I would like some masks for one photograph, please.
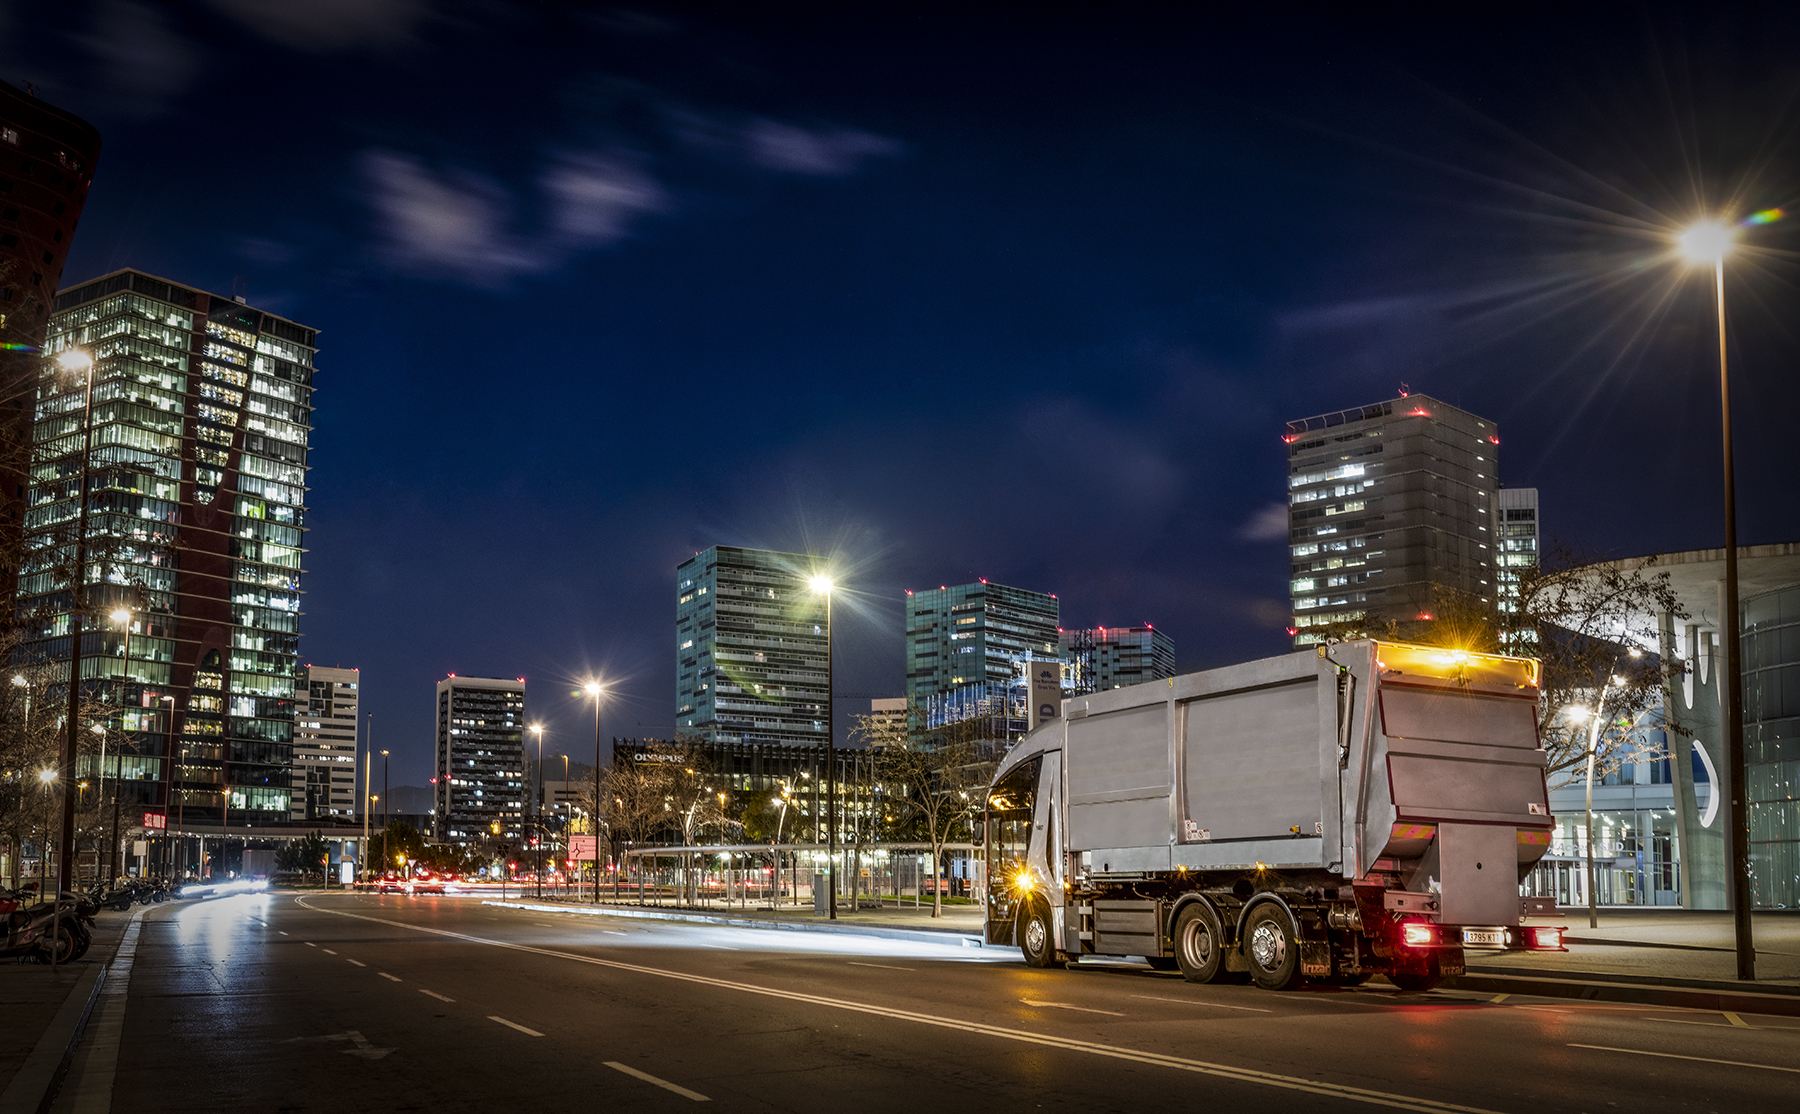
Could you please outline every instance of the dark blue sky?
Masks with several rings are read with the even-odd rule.
[[[321,329],[303,657],[362,668],[378,746],[395,750],[395,784],[429,776],[433,682],[447,672],[527,677],[553,753],[591,754],[591,721],[569,691],[596,669],[616,682],[605,734],[666,734],[672,721],[674,565],[713,542],[833,553],[853,594],[839,610],[839,692],[901,692],[903,589],[982,577],[1060,594],[1066,626],[1155,622],[1173,633],[1184,670],[1284,650],[1286,549],[1266,523],[1284,498],[1283,421],[1391,397],[1401,381],[1501,423],[1503,480],[1541,488],[1547,533],[1588,552],[1618,555],[1719,545],[1716,371],[1706,286],[1669,259],[1667,232],[1696,213],[1794,205],[1800,24],[1788,6],[1394,8],[1382,14],[1184,5],[1052,15],[916,5],[606,7],[408,0],[73,1],[0,4],[0,75],[94,121],[107,142],[65,281],[129,265],[249,300]],[[1797,398],[1795,227],[1784,221],[1755,230],[1731,277],[1744,541],[1800,536],[1789,436]]]

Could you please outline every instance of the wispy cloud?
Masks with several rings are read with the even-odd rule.
[[[1270,503],[1258,509],[1238,530],[1238,536],[1243,540],[1255,542],[1267,542],[1287,539],[1289,532],[1289,509],[1286,503]]]
[[[668,201],[662,188],[653,178],[625,160],[612,156],[591,154],[567,158],[540,178],[540,185],[551,200],[553,228],[584,245],[605,245],[625,235],[634,217],[668,209]]]
[[[573,251],[607,245],[628,234],[633,218],[670,207],[664,192],[656,180],[619,154],[599,153],[566,156],[537,180],[549,208],[544,229],[527,232],[516,227],[513,195],[493,181],[466,171],[435,172],[410,155],[374,150],[363,157],[364,177],[388,261],[399,269],[447,276],[480,287],[500,287],[521,275],[549,271],[562,264]]]
[[[168,24],[165,15],[151,6],[127,0],[107,0],[95,8],[89,32],[78,40],[92,55],[104,84],[120,95],[118,108],[133,115],[154,115],[164,110],[168,101],[184,90],[199,71],[200,51]]]
[[[297,49],[315,52],[331,52],[360,49],[383,49],[404,45],[413,40],[417,26],[431,13],[430,0],[210,0],[212,6],[263,38]]]
[[[905,152],[905,145],[897,140],[861,130],[837,127],[808,127],[758,116],[737,121],[681,109],[670,113],[670,131],[688,147],[716,158],[745,163],[772,172],[813,176],[846,176],[857,172],[868,158],[897,157]]]
[[[365,155],[363,169],[370,188],[369,196],[390,261],[405,270],[448,271],[461,280],[479,286],[501,286],[520,273],[542,270],[545,264],[540,254],[519,243],[511,230],[510,197],[496,184],[470,173],[436,174],[410,156],[376,150]]]

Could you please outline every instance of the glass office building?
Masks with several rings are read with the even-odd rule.
[[[1758,907],[1770,909],[1800,909],[1800,584],[1745,599],[1743,629],[1745,713],[1745,745],[1753,898]]]
[[[677,726],[682,732],[695,734],[709,742],[824,746],[829,736],[827,599],[810,588],[810,577],[823,570],[824,560],[813,555],[715,545],[681,564],[676,571]]]
[[[107,778],[121,777],[126,799],[165,804],[184,827],[284,823],[290,815],[307,457],[317,331],[233,300],[125,269],[56,296],[39,381],[19,607],[28,633],[20,655],[24,662],[67,663],[71,649],[70,605],[77,539],[85,510],[85,562],[78,574],[91,616],[83,624],[81,678],[92,699],[115,705],[124,743],[108,754]],[[57,357],[76,347],[92,359],[91,439],[85,424],[86,380],[59,369]],[[129,629],[105,617],[120,608],[130,611]]]
[[[1294,646],[1300,649],[1323,639],[1322,627],[1367,621],[1429,619],[1434,601],[1445,589],[1492,603],[1496,598],[1494,509],[1496,505],[1499,436],[1495,424],[1428,396],[1412,394],[1394,400],[1290,422],[1283,436],[1288,448],[1291,599]]]
[[[1100,627],[1089,630],[1066,630],[1058,632],[1060,652],[1065,662],[1064,691],[1068,696],[1091,693],[1174,677],[1175,659],[1172,638],[1164,631],[1147,624],[1141,627]]]
[[[990,684],[1003,688],[1012,683],[1022,660],[1058,658],[1059,603],[1055,595],[1015,588],[982,580],[975,583],[906,592],[907,696],[923,704],[928,697],[967,685]]]
[[[360,693],[360,670],[308,665],[302,670],[297,701],[297,723],[291,767],[292,819],[295,823],[320,822],[350,823],[360,814],[357,808],[359,759],[358,744]]]

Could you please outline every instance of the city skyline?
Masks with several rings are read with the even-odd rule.
[[[317,433],[303,659],[355,663],[377,681],[369,702],[401,782],[422,782],[432,758],[423,683],[450,672],[529,676],[550,752],[581,755],[594,726],[582,682],[608,676],[603,734],[631,738],[668,732],[667,569],[714,542],[830,556],[859,600],[837,612],[839,692],[900,693],[905,588],[986,578],[1058,591],[1069,628],[1152,621],[1181,633],[1180,671],[1275,653],[1287,643],[1283,421],[1397,395],[1401,382],[1506,427],[1506,482],[1540,489],[1557,514],[1547,537],[1595,554],[1630,554],[1718,545],[1716,458],[1670,450],[1619,461],[1625,446],[1706,444],[1717,416],[1704,283],[1666,257],[1665,235],[1697,213],[1790,206],[1794,166],[1779,98],[1740,99],[1748,75],[1780,73],[1776,29],[1743,50],[1725,24],[1571,18],[1548,46],[1526,20],[1462,51],[1463,24],[1326,16],[1300,32],[1253,16],[1109,19],[1105,35],[1133,48],[1072,70],[1043,60],[1082,54],[1101,24],[1078,17],[1035,25],[1022,53],[1004,20],[904,28],[874,16],[736,18],[683,11],[633,26],[530,12],[490,26],[418,19],[352,44],[320,25],[154,10],[74,5],[21,23],[0,68],[106,137],[63,287],[129,266],[324,328],[331,418]],[[1800,497],[1780,482],[1779,415],[1793,407],[1793,342],[1779,328],[1792,221],[1746,232],[1747,266],[1732,272],[1743,543],[1787,541]],[[169,127],[202,118],[227,94],[247,114],[308,135],[304,161],[277,142],[246,143],[227,176],[165,147]],[[1654,485],[1671,514],[1642,515],[1635,486]],[[1364,64],[1342,79],[1324,63],[1346,54]],[[130,40],[144,64],[114,64]]]

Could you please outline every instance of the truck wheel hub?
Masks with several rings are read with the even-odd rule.
[[[1034,954],[1041,952],[1046,944],[1047,933],[1043,921],[1039,918],[1034,916],[1028,922],[1025,929],[1025,943],[1027,950]]]
[[[1269,970],[1277,969],[1285,959],[1286,945],[1284,935],[1276,925],[1265,921],[1257,926],[1252,933],[1250,944],[1251,956],[1260,967]]]

